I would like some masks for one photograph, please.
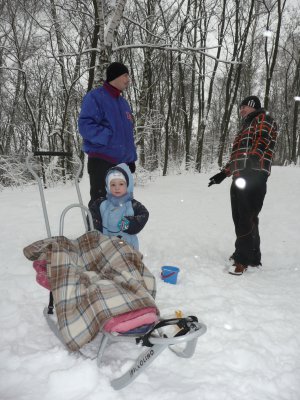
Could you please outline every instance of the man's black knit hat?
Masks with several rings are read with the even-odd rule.
[[[257,109],[261,109],[261,103],[258,97],[256,96],[248,96],[241,102],[239,107],[246,106],[253,107],[251,108]]]
[[[107,81],[108,82],[109,82],[115,79],[124,74],[129,73],[128,69],[124,64],[117,62],[112,62],[108,67],[106,71]]]

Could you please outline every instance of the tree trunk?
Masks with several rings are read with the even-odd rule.
[[[168,86],[168,107],[167,116],[165,122],[165,144],[164,161],[163,172],[163,176],[167,175],[168,164],[169,150],[169,135],[170,137],[169,128],[169,123],[171,115],[172,106],[173,88],[174,88],[173,81],[173,56],[171,52],[170,54],[170,70],[169,72],[167,81],[168,83],[167,88]]]
[[[280,34],[282,22],[282,17],[283,11],[287,0],[283,0],[282,7],[281,6],[281,0],[277,0],[277,10],[278,14],[276,34],[275,41],[273,45],[272,44],[272,49],[270,57],[268,55],[268,50],[267,46],[268,42],[268,36],[266,36],[265,43],[265,49],[266,71],[266,84],[264,101],[264,105],[265,109],[268,109],[269,103],[269,97],[270,93],[271,83],[273,76],[275,65],[276,64],[279,45]],[[267,30],[269,30],[270,13],[269,11],[268,16]]]
[[[226,17],[225,13],[227,0],[223,0],[222,9],[218,32],[218,48],[216,58],[214,64],[213,70],[210,81],[207,100],[206,105],[206,112],[204,106],[205,80],[206,71],[205,65],[206,59],[204,55],[200,55],[200,63],[199,70],[200,76],[198,86],[199,115],[198,116],[197,148],[196,163],[196,170],[200,172],[201,171],[202,155],[204,138],[205,136],[206,126],[211,108],[213,92],[215,80],[222,48],[224,37],[224,33]],[[207,34],[208,28],[208,22],[204,22],[204,27],[201,31],[201,47],[204,48],[206,47]],[[202,8],[206,8],[205,1],[206,0],[202,0]],[[200,89],[200,82],[201,86],[202,89]],[[202,97],[200,91],[202,91]]]
[[[296,164],[298,158],[300,154],[300,139],[298,145],[298,150],[297,147],[297,139],[299,139],[299,134],[297,135],[298,131],[297,127],[298,123],[299,107],[299,103],[300,81],[300,58],[299,56],[298,61],[296,67],[296,72],[295,77],[293,81],[293,86],[292,86],[296,94],[297,98],[295,98],[295,101],[293,113],[292,139],[292,143],[291,160],[293,162]]]
[[[219,151],[218,164],[221,168],[223,163],[223,158],[227,136],[228,134],[229,122],[239,86],[243,60],[245,51],[247,44],[247,40],[252,18],[255,0],[251,0],[251,4],[245,29],[241,37],[240,34],[239,18],[240,4],[240,0],[235,0],[236,4],[235,31],[234,43],[233,60],[238,60],[240,64],[234,65],[235,64],[230,64],[228,76],[226,83],[225,103],[224,107],[225,107],[221,125],[221,135],[219,145]],[[239,43],[240,45],[240,51],[239,48]]]

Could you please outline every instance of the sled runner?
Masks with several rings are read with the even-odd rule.
[[[68,350],[72,352],[76,351],[89,358],[97,358],[97,365],[101,365],[107,347],[116,343],[128,343],[142,348],[141,352],[128,370],[119,377],[111,381],[113,388],[117,390],[124,388],[149,366],[161,352],[168,348],[179,357],[189,358],[194,354],[198,338],[206,332],[206,326],[193,315],[184,318],[162,319],[154,300],[156,292],[155,278],[142,261],[142,255],[118,237],[108,237],[95,230],[90,212],[83,204],[78,183],[82,165],[78,158],[79,168],[75,179],[75,183],[79,202],[67,206],[61,213],[59,228],[59,236],[52,236],[49,223],[42,182],[32,166],[31,161],[33,156],[71,156],[66,153],[38,152],[27,157],[26,164],[38,183],[48,237],[33,243],[24,249],[24,255],[32,261],[37,274],[37,281],[44,287],[51,290],[49,306],[44,309],[44,315],[50,328]],[[63,235],[65,214],[75,206],[81,209],[86,232],[76,239],[68,239]],[[91,230],[88,230],[87,217]]]
[[[112,380],[111,385],[115,390],[119,390],[125,387],[132,382],[167,348],[174,352],[178,357],[189,358],[193,356],[199,336],[203,335],[206,331],[206,326],[202,323],[198,322],[197,318],[193,316],[183,318],[178,318],[161,320],[146,333],[139,335],[127,333],[120,334],[107,332],[104,329],[93,341],[97,341],[98,349],[94,349],[96,355],[90,355],[88,351],[84,347],[78,351],[85,357],[94,359],[97,358],[97,366],[101,367],[102,360],[106,349],[110,344],[115,343],[127,342],[133,345],[140,345],[145,348],[136,359],[126,372],[119,377]],[[59,331],[52,315],[47,314],[47,308],[44,308],[44,315],[50,328],[61,341],[63,342]],[[179,332],[174,336],[168,337],[163,332],[163,328],[170,326],[178,326]],[[179,345],[184,345],[183,349]],[[88,343],[85,347],[89,347]]]

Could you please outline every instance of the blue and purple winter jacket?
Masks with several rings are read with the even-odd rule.
[[[80,114],[78,122],[79,131],[83,139],[83,149],[89,156],[102,158],[117,164],[122,162],[127,163],[136,161],[137,157],[133,133],[133,119],[131,110],[129,104],[121,95],[114,95],[110,85],[105,82],[103,86],[92,90],[86,94],[83,100]]]

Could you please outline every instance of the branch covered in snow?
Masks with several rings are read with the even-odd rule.
[[[112,50],[115,51],[126,49],[137,48],[149,48],[156,49],[164,51],[181,52],[197,52],[202,54],[219,62],[229,64],[244,64],[242,63],[243,62],[218,59],[214,56],[206,52],[206,50],[213,49],[217,48],[218,46],[207,48],[202,49],[204,48],[186,47],[188,46],[180,47],[168,47],[167,45],[143,44],[134,45],[130,44],[132,45],[126,45],[114,47]]]
[[[193,52],[200,53],[208,57],[221,63],[230,64],[243,64],[243,62],[220,59],[206,52],[206,50],[216,49],[218,46],[209,47],[205,48],[183,47],[171,47],[167,45],[161,44],[163,45],[148,44],[138,44],[137,45],[133,44],[126,45],[113,47],[112,50],[115,51],[127,49],[148,48],[156,49],[163,51],[182,52],[184,53],[189,52]],[[96,52],[101,53],[101,49],[97,48],[86,48],[88,49],[82,50],[80,54],[85,54],[91,52]],[[65,53],[60,55],[60,57],[73,57],[78,56],[78,53]]]

